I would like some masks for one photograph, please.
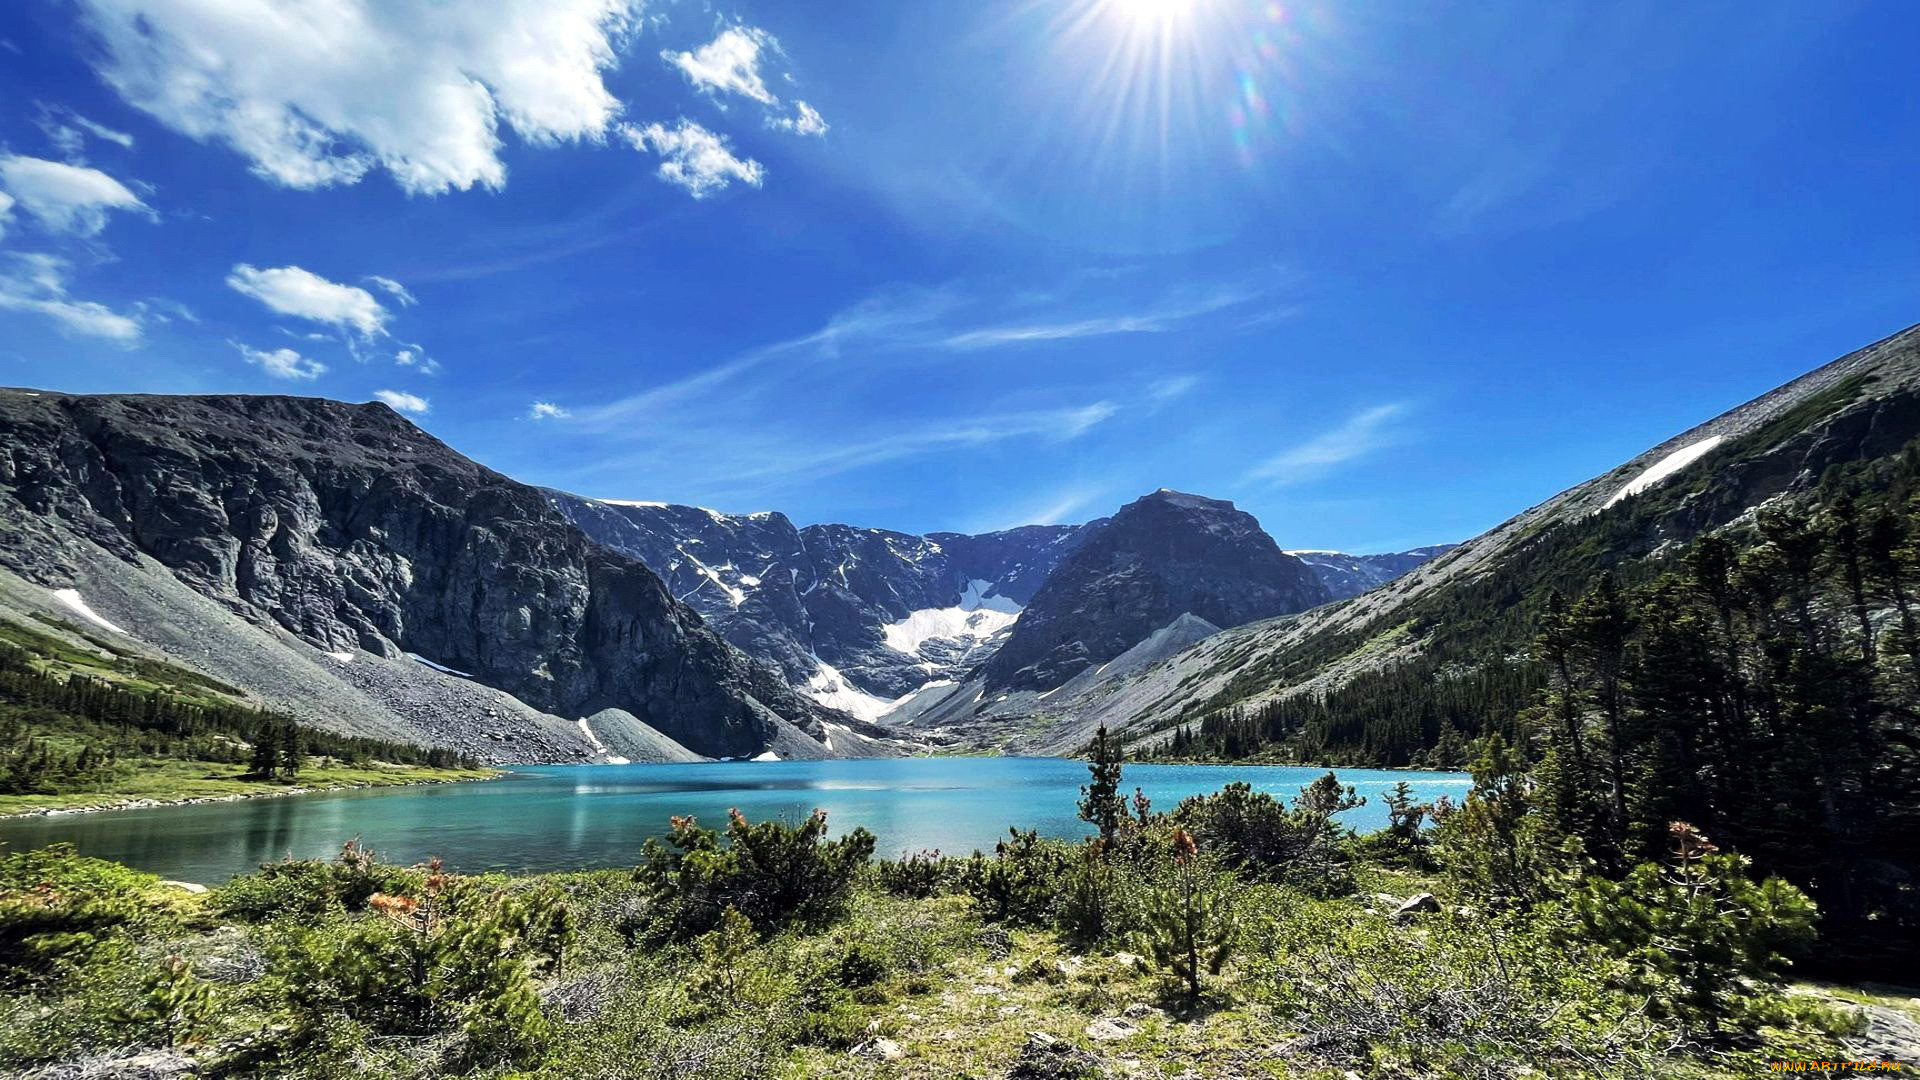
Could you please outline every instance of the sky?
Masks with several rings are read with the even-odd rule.
[[[678,502],[920,532],[1088,520],[1161,486],[1235,500],[1286,547],[1379,551],[1466,538],[1808,369],[1920,321],[1920,81],[1911,77],[1920,5],[1889,3],[1332,4],[1211,0],[815,0],[806,4],[715,0],[17,0],[0,6],[0,383],[75,392],[285,393],[387,403],[460,451],[516,478],[603,498]]]

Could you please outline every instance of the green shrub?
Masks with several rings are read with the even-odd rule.
[[[700,828],[691,817],[675,817],[667,840],[648,839],[644,861],[634,874],[655,904],[655,932],[670,939],[687,939],[713,929],[727,908],[736,909],[762,930],[791,925],[812,929],[829,924],[844,912],[855,881],[874,849],[874,836],[859,828],[836,840],[826,840],[826,813],[818,810],[797,828],[775,821],[751,824],[736,810],[731,812],[724,848],[716,832]]]
[[[937,850],[927,850],[906,855],[898,860],[879,860],[871,865],[875,885],[895,896],[919,899],[931,897],[941,890],[948,876],[947,862]]]
[[[457,1030],[463,1037],[460,1059],[468,1064],[525,1063],[534,1059],[552,1036],[528,972],[525,941],[513,931],[523,917],[506,914],[502,903],[487,907],[468,897],[462,914],[449,916],[440,894],[457,891],[443,874],[427,874],[421,900],[377,894],[367,900],[374,912],[342,925],[292,929],[270,959],[270,973],[295,1024],[293,1044],[300,1049],[341,1017],[357,1022],[376,1035],[422,1036]]]
[[[350,839],[335,860],[287,860],[262,865],[255,873],[238,877],[212,892],[213,908],[228,917],[256,923],[284,917],[309,918],[335,912],[363,912],[373,895],[414,896],[422,889],[427,872],[382,862],[373,851]]]
[[[1494,1080],[1542,1075],[1658,1076],[1662,1056],[1677,1040],[1606,983],[1601,956],[1562,935],[1551,913],[1463,913],[1449,909],[1423,917],[1417,927],[1359,913],[1350,907],[1282,891],[1248,907],[1257,913],[1247,935],[1249,987],[1285,1027],[1302,1035],[1314,1054],[1338,1066],[1378,1067],[1382,1073]]]
[[[125,948],[133,930],[170,922],[169,907],[154,894],[158,879],[106,861],[79,856],[70,845],[60,844],[0,857],[0,986],[59,977],[99,958],[103,952]]]
[[[1217,976],[1238,943],[1239,919],[1235,904],[1237,882],[1215,863],[1200,856],[1191,837],[1177,828],[1174,834],[1174,856],[1169,865],[1148,882],[1142,897],[1142,924],[1138,933],[1155,964],[1178,984],[1189,1005],[1199,1002],[1207,976]]]
[[[1034,829],[1024,832],[1010,828],[1008,840],[999,841],[991,858],[977,853],[961,865],[959,877],[963,888],[976,901],[983,917],[989,921],[1038,926],[1050,922],[1059,899],[1060,889],[1069,860],[1064,844],[1041,840]]]
[[[1251,878],[1288,883],[1326,897],[1350,893],[1354,885],[1345,840],[1349,833],[1333,820],[1337,814],[1365,804],[1350,786],[1342,787],[1331,771],[1303,789],[1291,808],[1242,782],[1231,783],[1215,794],[1187,797],[1172,812],[1171,822],[1188,832],[1201,851],[1217,857],[1225,866]]]
[[[1579,936],[1598,945],[1613,960],[1612,975],[1627,992],[1647,998],[1656,1014],[1725,1037],[1729,1024],[1750,1029],[1749,1014],[1777,993],[1777,982],[1788,966],[1788,954],[1805,948],[1814,938],[1815,904],[1782,878],[1751,879],[1744,857],[1722,854],[1684,822],[1671,827],[1677,853],[1672,865],[1641,864],[1620,882],[1591,877],[1569,897]]]

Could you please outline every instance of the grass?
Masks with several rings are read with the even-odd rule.
[[[263,781],[246,777],[246,766],[171,759],[153,759],[141,762],[113,784],[111,790],[54,794],[0,796],[0,816],[48,810],[102,809],[142,802],[175,803],[189,800],[293,793],[303,791],[484,780],[500,775],[489,769],[446,769],[379,763],[357,765],[309,763],[294,782]]]

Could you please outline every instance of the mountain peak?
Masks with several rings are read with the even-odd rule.
[[[1231,512],[1237,509],[1232,502],[1162,487],[1137,499],[1122,510],[1145,505],[1161,505],[1189,510],[1204,511]]]

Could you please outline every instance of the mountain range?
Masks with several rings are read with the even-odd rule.
[[[1816,483],[1826,467],[1897,452],[1920,431],[1915,330],[1847,356],[1681,435],[1464,543],[1382,555],[1287,550],[1231,502],[1161,489],[1085,525],[1038,525],[984,534],[913,534],[648,502],[598,500],[522,484],[470,461],[385,406],[277,396],[87,396],[0,389],[0,617],[56,628],[77,646],[149,653],[241,688],[261,703],[334,730],[459,749],[496,763],[906,754],[941,745],[1042,753],[1073,751],[1101,724],[1137,744],[1163,741],[1177,725],[1295,700],[1314,700],[1326,716],[1300,731],[1291,753],[1381,759],[1479,728],[1475,714],[1524,705],[1525,682],[1500,675],[1528,646],[1529,617],[1550,590],[1602,569],[1629,568]],[[1341,714],[1343,700],[1388,684],[1458,690],[1429,696],[1457,704],[1409,718],[1386,689]]]

